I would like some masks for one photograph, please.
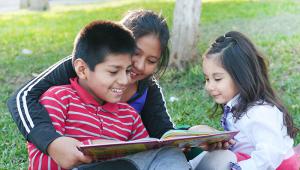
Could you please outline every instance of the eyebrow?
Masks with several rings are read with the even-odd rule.
[[[224,75],[224,73],[213,73],[213,76],[217,76]]]
[[[149,58],[157,60],[159,60],[159,57],[153,56],[149,56]]]
[[[158,59],[161,57],[159,56],[155,56],[151,55],[148,57],[154,57],[152,58]],[[138,51],[144,51],[140,48],[138,47],[135,49],[138,49]]]
[[[109,65],[107,66],[112,67],[118,69],[123,68],[123,66],[115,65]],[[126,67],[127,68],[131,68],[133,66],[131,64]]]

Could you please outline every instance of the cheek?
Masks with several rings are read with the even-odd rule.
[[[132,63],[133,62],[137,61],[140,57],[137,55],[133,55],[131,59]]]
[[[233,98],[238,92],[238,90],[236,86],[234,85],[236,84],[231,84],[230,87],[231,87],[229,91],[228,89],[228,96],[229,98]]]
[[[158,64],[146,64],[145,69],[146,74],[148,74],[148,75],[152,74],[156,71],[157,65]]]
[[[131,59],[131,61],[132,65],[137,64],[141,62],[143,62],[143,57],[140,55],[133,55]]]

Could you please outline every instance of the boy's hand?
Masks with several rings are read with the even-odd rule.
[[[49,144],[47,151],[48,151],[50,157],[60,166],[65,169],[70,169],[74,168],[74,167],[84,163],[91,163],[93,159],[85,155],[80,151],[77,148],[77,146],[81,145],[81,142],[73,138],[67,137],[59,137]]]

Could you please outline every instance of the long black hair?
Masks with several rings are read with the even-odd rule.
[[[131,11],[127,13],[127,14],[121,21],[122,24],[130,30],[131,30],[136,40],[137,40],[142,37],[148,35],[155,35],[159,39],[161,51],[160,61],[159,62],[155,73],[154,73],[156,77],[162,76],[164,72],[165,72],[169,62],[169,52],[168,43],[170,36],[169,31],[166,20],[165,19],[161,14],[157,14],[150,10],[134,10],[136,11]]]
[[[263,56],[257,49],[254,45],[246,36],[239,32],[235,31],[231,31],[222,36],[218,37],[204,55],[204,57],[218,57],[219,60],[223,67],[229,74],[233,80],[237,87],[239,91],[239,96],[238,103],[233,109],[233,116],[236,120],[240,119],[251,106],[256,105],[258,101],[261,101],[257,104],[262,104],[266,103],[271,105],[275,105],[283,114],[284,124],[287,128],[287,131],[290,137],[294,138],[296,136],[298,129],[295,127],[291,116],[280,100],[275,93],[271,86],[268,75],[268,71],[266,63]]]

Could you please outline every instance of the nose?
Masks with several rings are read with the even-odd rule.
[[[125,74],[120,75],[119,79],[118,80],[118,84],[121,85],[125,86],[128,85],[129,81],[129,77],[127,72],[123,73]]]
[[[143,58],[144,57],[137,57],[133,59],[132,62],[133,62],[133,66],[136,70],[140,71],[140,72],[144,70],[145,66],[145,62]]]
[[[215,87],[213,83],[208,81],[206,81],[205,86],[205,88],[208,92],[214,90]]]

